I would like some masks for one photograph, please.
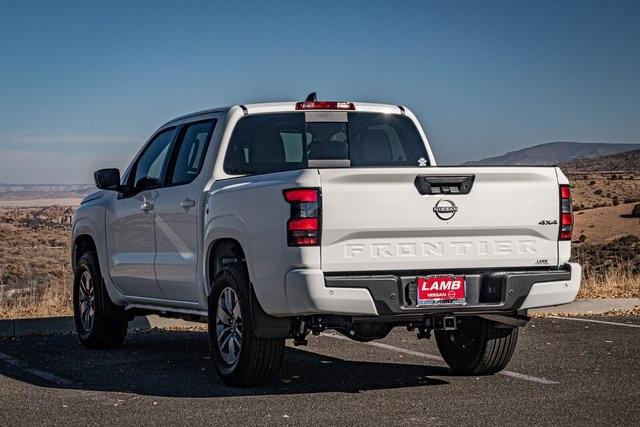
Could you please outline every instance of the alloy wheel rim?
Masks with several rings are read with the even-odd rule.
[[[224,361],[230,365],[235,365],[239,359],[242,342],[242,319],[239,300],[235,291],[229,287],[225,287],[221,293],[218,299],[216,314],[216,333],[218,348]]]
[[[95,290],[90,271],[84,271],[80,277],[79,290],[79,306],[80,322],[85,332],[90,333],[94,324],[95,314]]]

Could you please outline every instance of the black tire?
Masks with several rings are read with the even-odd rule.
[[[251,320],[250,297],[250,284],[246,270],[243,265],[232,264],[225,267],[216,277],[213,284],[208,304],[209,309],[208,322],[209,335],[215,369],[219,376],[226,384],[237,387],[254,387],[268,384],[278,373],[283,359],[285,344],[284,338],[267,338],[257,337],[253,332]],[[223,292],[227,287],[233,291],[239,304],[239,316],[231,316],[226,318],[227,323],[231,325],[231,319],[238,319],[235,324],[237,328],[234,337],[238,337],[237,331],[241,332],[240,339],[239,352],[234,362],[227,361],[223,355],[225,345],[219,344],[217,328],[228,329],[218,315],[218,303]],[[230,351],[227,343],[225,355],[229,355]]]
[[[96,253],[90,251],[83,254],[78,263],[74,276],[73,303],[76,330],[81,343],[86,347],[92,349],[109,349],[119,347],[123,342],[127,333],[128,319],[123,309],[112,302],[104,286]],[[91,324],[85,320],[87,302],[93,311]],[[91,278],[92,293],[87,291],[87,286],[83,284],[83,278],[86,283],[87,275]],[[87,293],[92,294],[89,303],[86,298]]]
[[[497,323],[477,317],[458,318],[458,328],[453,331],[436,331],[435,336],[437,344],[441,354],[445,361],[456,374],[475,375],[494,374],[504,369],[512,357],[517,342],[519,327],[498,327]]]

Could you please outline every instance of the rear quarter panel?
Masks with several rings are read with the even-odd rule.
[[[205,248],[210,248],[218,239],[233,238],[242,245],[246,257],[249,275],[259,302],[268,313],[286,314],[288,311],[285,284],[286,275],[289,271],[299,268],[320,269],[320,247],[297,248],[288,246],[286,236],[286,224],[290,214],[290,206],[285,200],[282,193],[284,189],[300,187],[320,187],[320,182],[317,170],[299,170],[260,175],[246,176],[216,181],[210,191],[205,216]]]

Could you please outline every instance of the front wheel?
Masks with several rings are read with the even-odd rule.
[[[114,304],[110,299],[104,286],[97,257],[96,252],[86,252],[81,257],[74,275],[74,298],[73,305],[76,330],[81,343],[87,348],[100,349],[114,348],[120,346],[123,342],[127,333],[128,319],[122,308]]]
[[[277,375],[283,359],[285,344],[284,338],[262,338],[254,334],[251,322],[250,297],[250,285],[246,271],[241,265],[228,265],[216,277],[209,297],[208,328],[215,369],[222,380],[227,384],[238,387],[253,387],[267,384]]]
[[[455,373],[466,375],[479,375],[496,373],[504,369],[510,361],[516,346],[519,327],[503,327],[492,321],[476,317],[464,317],[458,319],[458,329],[451,331],[440,330],[435,332],[436,343],[444,360]]]

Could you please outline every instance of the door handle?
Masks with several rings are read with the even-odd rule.
[[[150,211],[153,210],[154,206],[153,204],[145,200],[143,204],[140,207],[141,210],[145,212],[145,213]]]
[[[187,198],[181,202],[180,205],[182,207],[186,209],[190,208],[195,206],[195,201],[188,198]]]

